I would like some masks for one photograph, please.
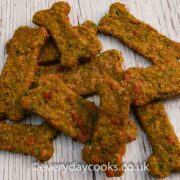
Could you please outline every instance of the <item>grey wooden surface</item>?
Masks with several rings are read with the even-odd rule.
[[[85,173],[79,172],[73,172],[69,171],[65,173],[53,170],[32,170],[32,164],[35,160],[33,157],[27,156],[0,151],[0,180],[61,180],[71,179],[74,180],[83,180],[81,179],[90,180],[100,180],[107,179],[103,173],[86,171]],[[164,34],[176,41],[180,41],[180,0],[120,0],[119,2],[126,4],[130,11],[138,18],[150,24]],[[5,62],[5,56],[6,56],[4,47],[6,42],[12,35],[14,31],[18,26],[25,25],[34,26],[31,21],[33,13],[41,9],[48,8],[56,0],[0,0],[0,70],[2,69]],[[107,13],[110,4],[118,1],[110,0],[68,0],[68,1],[72,7],[70,18],[73,25],[76,25],[81,23],[87,19],[93,20],[94,22],[98,23],[101,17]],[[47,162],[44,164],[59,163],[82,162],[81,157],[81,151],[84,146],[79,143],[75,142],[65,135],[61,134],[55,139],[54,144],[55,152],[53,157]],[[137,140],[127,145],[127,151],[124,158],[124,162],[141,163],[145,161],[151,153],[151,148],[145,135],[139,126],[139,135]],[[124,68],[139,66],[139,67],[151,65],[147,60],[134,53],[129,49],[114,39],[100,35],[103,45],[103,51],[105,50],[114,48],[121,51],[125,59]],[[165,106],[172,123],[179,138],[180,136],[180,98],[165,101]],[[122,177],[118,178],[113,178],[111,179],[124,180],[141,180],[148,179],[146,180],[154,179],[146,173],[148,172],[126,171]],[[31,123],[35,124],[41,122],[41,118],[34,116],[26,120],[22,123]],[[168,180],[180,180],[180,174],[173,174],[166,178]],[[98,98],[95,97],[90,99],[98,103]],[[135,119],[132,113],[130,118]]]

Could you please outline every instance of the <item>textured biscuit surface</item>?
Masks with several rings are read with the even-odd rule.
[[[134,68],[128,69],[125,73],[125,82],[129,88],[129,92],[131,93],[132,100],[135,105],[144,105],[151,101],[158,99],[156,100],[164,99],[175,96],[179,95],[180,91],[180,62],[175,64],[161,65],[157,65],[146,68]]]
[[[24,112],[20,103],[21,98],[25,92],[29,89],[32,83],[37,66],[37,61],[39,54],[40,49],[45,42],[48,36],[47,32],[44,28],[40,28],[20,27],[15,32],[12,39],[7,43],[7,48],[8,56],[0,77],[0,118],[8,118],[11,120],[16,121],[22,119]]]
[[[118,170],[113,168],[113,170],[109,170],[106,172],[107,176],[121,176],[123,172],[122,167],[121,169],[122,163],[122,158],[125,153],[125,145],[129,142],[135,139],[137,135],[137,129],[134,123],[129,119],[130,98],[128,92],[124,88],[120,87],[118,82],[115,81],[108,77],[108,78],[104,84],[99,84],[98,89],[98,93],[100,96],[101,101],[100,106],[100,111],[98,119],[96,123],[91,142],[85,145],[82,155],[84,161],[89,164],[109,164],[117,166]]]
[[[44,65],[56,62],[57,61],[60,59],[60,54],[58,49],[52,38],[49,38],[47,42],[43,47],[41,50],[40,56],[38,60],[38,61],[40,65]],[[94,37],[89,35],[89,33],[96,34],[97,34],[98,29],[96,25],[91,21],[87,20],[82,24],[78,26],[72,27],[76,30],[74,31],[78,30],[79,33],[83,36],[90,39],[88,40],[91,41],[92,41],[92,44],[94,40],[93,39]],[[82,60],[83,62],[83,59]]]
[[[98,84],[103,81],[103,79],[104,75],[108,75],[113,78],[115,79],[119,79],[119,81],[122,77],[123,72],[122,68],[123,58],[121,54],[118,51],[114,50],[108,50],[102,53],[93,60],[90,62],[80,66],[76,69],[71,71],[63,72],[59,73],[62,79],[68,87],[77,93],[77,94],[84,95],[97,93],[97,84]]]
[[[95,56],[100,52],[101,48],[101,44],[97,37],[96,38],[96,33],[94,30],[96,25],[92,22],[88,22],[88,28],[84,27],[78,28],[73,28],[69,21],[67,15],[70,11],[70,7],[68,3],[64,2],[57,2],[52,5],[51,9],[43,10],[36,13],[33,17],[33,22],[41,26],[44,26],[48,31],[55,42],[56,45],[60,53],[60,62],[62,66],[63,67],[67,68],[71,68],[77,66],[79,62],[85,59],[89,59]]]
[[[4,150],[16,153],[21,153],[30,155],[41,161],[45,161],[52,157],[53,153],[53,144],[52,142],[55,137],[57,133],[57,131],[51,128],[46,125],[34,125],[16,124],[12,124],[0,123],[0,142],[1,140],[0,146],[0,150]]]
[[[113,3],[110,8],[109,14],[102,18],[99,24],[99,31],[117,38],[130,48],[146,58],[155,65],[159,65],[164,64],[164,68],[156,68],[157,72],[152,72],[152,77],[150,71],[146,70],[141,71],[141,69],[136,70],[131,75],[131,70],[126,74],[127,82],[134,81],[131,91],[134,98],[134,104],[144,104],[149,101],[152,97],[163,98],[173,95],[175,91],[178,92],[179,77],[178,70],[175,68],[177,74],[171,78],[170,75],[171,71],[170,69],[164,73],[165,64],[176,64],[180,56],[180,44],[171,40],[168,38],[162,35],[149,25],[137,19],[132,15],[128,11],[123,4],[117,3]],[[138,114],[138,118],[141,123],[143,129],[146,133],[150,140],[151,146],[152,144],[154,154],[148,159],[149,169],[149,173],[154,176],[162,178],[168,176],[173,171],[179,171],[180,163],[179,144],[178,140],[163,106],[162,102],[155,102],[144,106],[136,107]],[[178,86],[174,90],[174,86]]]
[[[149,60],[154,64],[165,63],[176,63],[178,59],[179,61],[180,55],[180,43],[175,42],[171,40],[165,36],[160,34],[159,32],[149,25],[137,19],[132,15],[130,14],[123,4],[119,3],[115,3],[111,5],[109,12],[106,16],[102,18],[99,24],[99,30],[104,33],[112,36],[119,39],[121,41],[130,48],[132,49]]]
[[[54,63],[59,60],[60,56],[60,54],[52,38],[49,38],[48,40],[42,48],[40,52],[40,55],[38,60],[38,64],[41,65],[47,65],[51,63]]]
[[[66,86],[57,74],[47,74],[49,75],[42,76],[39,81],[37,87],[29,91],[22,99],[22,104],[24,109],[35,113],[39,115],[45,119],[49,123],[54,127],[60,131],[61,131],[75,139],[83,143],[89,140],[91,137],[93,126],[98,114],[98,110],[96,106],[92,103],[86,100],[79,96],[69,89]]]
[[[162,103],[158,102],[155,102],[150,104],[143,107],[139,107],[137,111],[138,116],[143,129],[146,133],[147,134],[153,149],[153,153],[148,160],[149,169],[149,173],[154,176],[157,177],[162,178],[168,176],[171,172],[176,171],[180,172],[180,143],[169,120]]]

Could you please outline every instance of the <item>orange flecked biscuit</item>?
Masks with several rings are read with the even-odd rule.
[[[9,151],[15,153],[20,153],[27,154],[33,156],[40,161],[45,161],[52,157],[53,153],[53,144],[52,142],[55,137],[57,133],[57,131],[51,128],[46,125],[36,125],[16,124],[12,124],[0,123],[0,138],[1,142],[0,145],[0,150],[4,150]]]
[[[52,125],[52,126],[70,136],[74,139],[79,141],[83,143],[87,141],[91,138],[91,134],[93,129],[94,123],[97,117],[98,113],[98,108],[92,103],[79,96],[69,89],[65,85],[58,75],[53,74],[49,74],[41,77],[38,83],[37,87],[29,91],[22,99],[22,104],[24,109],[37,114],[43,118]]]
[[[79,67],[73,70],[64,71],[61,68],[58,64],[56,64],[48,66],[38,66],[38,70],[34,79],[35,84],[41,76],[48,74],[59,74],[64,82],[68,88],[72,89],[75,92],[80,95],[87,95],[97,93],[97,84],[103,81],[103,77],[105,74],[108,75],[113,78],[120,81],[121,80],[124,73],[122,69],[123,58],[120,52],[116,50],[107,50],[99,55],[93,60],[92,61],[85,64],[80,65]]]
[[[175,63],[177,64],[160,65],[156,65],[146,68],[132,68],[128,69],[125,73],[125,82],[129,89],[132,99],[132,103],[139,106],[140,105],[144,105],[154,100],[157,100],[169,98],[174,96],[178,96],[180,93],[180,63]]]
[[[47,32],[44,28],[40,28],[20,27],[15,32],[12,39],[7,43],[7,48],[8,56],[0,77],[0,119],[6,118],[10,118],[8,119],[15,121],[23,119],[24,112],[20,103],[21,98],[24,94],[31,86],[37,66],[37,61],[39,54],[40,49],[45,42],[48,36]]]
[[[167,176],[172,172],[180,172],[180,143],[169,120],[162,103],[158,102],[155,102],[150,104],[143,107],[138,107],[137,112],[142,127],[148,136],[149,139],[153,149],[153,153],[148,160],[149,169],[149,173],[154,176],[159,178],[163,178]]]
[[[54,41],[61,55],[60,58],[61,67],[70,68],[77,66],[79,63],[79,61],[83,61],[89,59],[90,59],[95,56],[101,51],[102,47],[100,42],[96,36],[96,32],[92,31],[96,25],[92,22],[89,21],[89,27],[87,28],[83,28],[80,30],[77,28],[73,28],[69,21],[67,15],[70,11],[70,7],[68,3],[64,2],[57,2],[52,5],[51,9],[43,10],[36,13],[33,17],[33,22],[38,25],[46,27],[46,28],[50,34]]]
[[[113,50],[108,50],[102,53],[95,58],[95,59],[88,63],[84,64],[80,66],[76,69],[69,71],[60,72],[60,75],[62,79],[67,86],[78,94],[83,95],[85,95],[97,93],[97,89],[96,85],[103,81],[104,74],[108,75],[114,79],[121,80],[122,78],[123,72],[122,68],[123,58],[120,52],[112,49]]]
[[[46,44],[45,44],[41,50],[39,59],[38,60],[39,64],[41,65],[45,65],[51,63],[53,63],[59,60],[60,58],[60,54],[52,38],[49,38],[49,39]],[[82,24],[78,26],[72,27],[76,30],[82,35],[84,35],[87,39],[88,37],[90,42],[91,40],[92,36],[89,36],[89,35],[90,30],[92,32],[90,33],[97,34],[98,29],[96,25],[92,22],[88,20]],[[83,60],[84,59],[80,60],[83,61]],[[93,39],[92,40],[93,42]]]
[[[171,40],[165,36],[159,33],[159,32],[149,25],[137,19],[132,15],[131,15],[125,7],[125,5],[120,3],[115,3],[110,6],[110,8],[109,13],[100,20],[99,27],[100,32],[110,35],[120,40],[121,41],[130,48],[132,49],[149,60],[154,64],[165,63],[176,63],[177,61],[180,57],[180,43],[175,42]]]
[[[119,102],[119,99],[115,93],[118,85],[118,83],[110,79],[111,76],[115,79],[121,80],[123,72],[121,67],[123,60],[122,55],[118,51],[114,50],[109,50],[99,55],[97,59],[91,62],[84,65],[79,66],[79,68],[75,70],[65,72],[59,71],[56,65],[49,67],[40,67],[39,71],[38,76],[42,76],[43,74],[60,73],[62,78],[69,87],[76,91],[76,93],[85,95],[95,93],[100,93],[103,98],[101,101],[101,107],[103,110],[100,114],[97,122],[96,129],[104,130],[110,132],[105,135],[98,130],[96,135],[92,135],[96,137],[87,145],[92,145],[94,149],[93,148],[91,152],[88,147],[85,148],[84,157],[85,162],[90,163],[99,164],[106,163],[110,162],[111,164],[118,165],[119,171],[107,171],[107,176],[120,176],[122,173],[121,165],[122,163],[122,157],[125,152],[125,144],[136,138],[137,131],[136,127],[131,121],[127,120],[127,124],[120,127],[114,122],[109,121],[109,119],[115,120],[121,113],[121,117],[123,116],[122,113],[128,113],[129,109],[129,105],[126,101],[126,106],[122,103],[117,104],[117,98]],[[114,148],[112,151],[106,150],[103,151],[107,144],[104,144],[111,138],[118,139],[121,134],[121,138],[118,143],[113,141]],[[102,149],[98,154],[94,153],[101,145]],[[108,82],[112,82],[111,86],[114,87],[114,92],[110,88],[110,86],[105,85],[110,83]],[[96,140],[101,139],[100,135],[103,136],[103,142],[101,143]],[[127,92],[123,92],[122,97],[127,96]],[[94,158],[97,154],[97,161],[94,161]],[[114,158],[113,161],[109,159]],[[111,148],[109,143],[108,147]],[[120,109],[122,105],[123,109]],[[97,135],[99,132],[99,136]],[[108,108],[111,107],[111,109]],[[93,142],[96,141],[96,143]]]
[[[100,111],[98,119],[95,125],[95,129],[94,129],[92,138],[90,142],[86,144],[83,150],[82,155],[84,161],[89,164],[106,164],[106,166],[109,162],[113,166],[113,170],[107,170],[106,173],[108,177],[117,176],[121,176],[123,172],[122,165],[122,158],[125,153],[125,145],[129,142],[135,139],[137,135],[137,129],[134,123],[129,120],[130,101],[130,97],[128,93],[125,88],[121,87],[119,83],[115,81],[108,77],[104,77],[106,82],[103,84],[99,84],[98,89],[98,93],[100,96],[101,101],[100,106]]]
[[[117,38],[121,41],[126,45],[146,58],[156,65],[161,65],[162,63],[171,64],[176,63],[180,56],[180,44],[175,42],[160,34],[155,29],[141,21],[140,21],[130,14],[125,7],[125,6],[119,3],[116,3],[111,6],[109,14],[100,20],[99,28],[101,32],[111,35]],[[180,167],[180,145],[178,140],[163,106],[162,102],[156,102],[140,107],[136,107],[138,114],[138,118],[141,123],[143,128],[150,140],[151,146],[152,144],[154,154],[150,157],[148,161],[149,167],[149,173],[156,177],[162,178],[167,176],[173,171],[179,171]],[[141,85],[143,84],[141,80],[135,83],[134,89],[137,95],[143,89],[148,89]],[[163,80],[155,86],[157,87],[159,84],[163,89]],[[153,91],[154,87],[150,86],[148,91]],[[159,69],[158,74],[163,73],[163,69]],[[149,80],[146,75],[142,75],[144,79]],[[136,79],[136,74],[134,74],[132,78]],[[174,80],[179,80],[175,76]]]

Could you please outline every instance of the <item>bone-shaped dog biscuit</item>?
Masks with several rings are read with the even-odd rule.
[[[33,22],[41,26],[43,26],[47,29],[54,41],[60,53],[60,62],[63,67],[67,68],[71,68],[77,66],[80,60],[81,61],[88,60],[95,56],[100,52],[101,48],[101,44],[97,37],[96,38],[96,33],[93,29],[94,29],[94,23],[88,23],[93,27],[79,30],[78,28],[73,28],[71,25],[67,16],[70,10],[70,7],[68,3],[64,2],[58,2],[53,4],[51,9],[43,10],[36,13],[33,17]],[[87,30],[90,29],[89,31]]]

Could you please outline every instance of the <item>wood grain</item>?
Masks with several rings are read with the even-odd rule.
[[[73,172],[69,171],[65,173],[59,171],[37,170],[33,170],[31,164],[35,161],[32,157],[0,151],[0,180],[64,180],[68,179],[77,180],[101,180],[105,179],[122,180],[147,180],[154,179],[145,172],[130,171],[125,172],[123,176],[119,178],[106,178],[104,174],[100,172]],[[118,2],[126,4],[130,11],[138,18],[150,24],[164,34],[176,41],[180,41],[180,0],[122,0]],[[14,31],[18,26],[25,25],[34,26],[31,21],[33,13],[41,9],[48,8],[56,0],[1,0],[0,3],[0,71],[2,69],[5,62],[5,56],[6,56],[4,47],[6,42],[12,35]],[[117,1],[113,0],[68,0],[72,7],[70,17],[72,24],[77,25],[88,19],[90,19],[97,23],[98,23],[101,17],[107,13],[110,4]],[[73,141],[68,137],[62,134],[55,139],[54,144],[55,152],[53,158],[44,164],[59,163],[82,162],[81,155],[81,151],[83,145]],[[139,135],[137,140],[127,145],[127,151],[123,162],[141,163],[145,161],[152,152],[148,141],[145,134],[142,131],[131,112],[131,118],[137,123],[139,130]],[[136,54],[116,40],[107,36],[99,35],[103,45],[103,51],[105,50],[114,48],[121,51],[125,59],[124,68],[139,66],[139,67],[151,65],[148,61]],[[180,136],[180,115],[180,98],[166,101],[165,106],[172,123],[179,138]],[[33,115],[22,123],[28,123],[39,124],[42,120],[38,117]],[[169,180],[180,180],[180,174],[173,174],[165,179]],[[99,100],[96,96],[90,99],[94,101],[98,104]]]

